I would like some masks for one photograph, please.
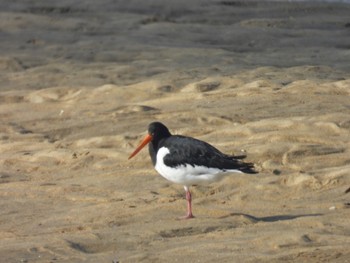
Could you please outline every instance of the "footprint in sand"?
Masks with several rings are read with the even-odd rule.
[[[154,112],[159,110],[156,108],[144,105],[125,105],[120,107],[119,107],[115,109],[114,110],[115,113],[120,114],[128,114],[142,112]]]
[[[202,92],[207,92],[215,90],[221,85],[221,82],[217,81],[211,81],[213,82],[198,83],[196,86],[197,91]]]
[[[32,103],[40,103],[56,101],[66,101],[73,100],[75,101],[82,91],[81,89],[77,89],[65,88],[59,87],[61,88],[50,88],[44,89],[37,91],[32,92],[26,96],[26,100]]]

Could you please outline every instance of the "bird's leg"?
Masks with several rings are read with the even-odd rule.
[[[184,188],[186,192],[187,208],[187,215],[181,219],[187,219],[194,218],[193,214],[192,213],[192,198],[191,194],[189,190],[189,187],[185,186]]]
[[[188,191],[190,190],[186,191],[187,209],[187,214],[186,218],[194,218],[193,214],[192,213],[192,197],[190,191]]]

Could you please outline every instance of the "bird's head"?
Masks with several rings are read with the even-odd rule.
[[[139,145],[129,157],[128,159],[130,159],[136,155],[144,146],[146,146],[149,142],[154,141],[156,142],[163,138],[165,138],[171,136],[171,135],[167,127],[163,124],[159,122],[153,122],[149,124],[148,129],[148,133],[144,138]]]

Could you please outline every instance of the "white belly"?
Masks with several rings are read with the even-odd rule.
[[[163,159],[166,155],[170,153],[169,149],[163,147],[158,150],[157,155],[157,161],[155,167],[156,171],[162,176],[168,180],[172,182],[186,186],[205,184],[213,182],[218,181],[223,178],[225,174],[230,173],[243,173],[238,170],[226,170],[224,171],[218,168],[211,168],[203,166],[193,166],[188,164],[184,165],[180,165],[176,167],[169,167],[165,165]]]

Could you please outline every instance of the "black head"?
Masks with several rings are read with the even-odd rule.
[[[149,124],[148,131],[149,135],[152,136],[152,141],[158,141],[163,138],[166,138],[171,136],[171,134],[168,129],[165,125],[159,122],[153,122]]]
[[[149,125],[148,129],[148,133],[145,137],[140,144],[129,157],[130,160],[133,156],[134,156],[145,146],[151,142],[152,148],[154,149],[158,149],[158,144],[160,140],[171,136],[170,132],[169,131],[166,126],[159,122],[154,122],[150,124]]]

